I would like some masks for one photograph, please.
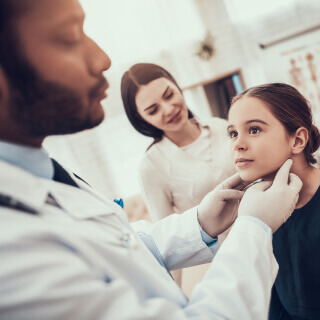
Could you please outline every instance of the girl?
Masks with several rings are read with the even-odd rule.
[[[219,118],[212,118],[202,121],[194,118],[193,114],[187,107],[181,90],[177,83],[170,73],[158,65],[143,63],[134,65],[122,76],[121,90],[122,98],[128,119],[136,130],[146,136],[151,137],[155,140],[148,149],[141,163],[140,174],[142,185],[142,190],[150,215],[154,221],[161,219],[175,212],[182,212],[200,203],[203,197],[217,185],[235,172],[228,150],[228,139],[226,133],[227,122]],[[179,276],[175,275],[175,279],[180,283]]]
[[[291,171],[299,176],[303,184],[295,210],[292,215],[284,225],[277,230],[273,237],[274,254],[279,264],[279,272],[272,293],[269,319],[320,319],[320,252],[318,247],[320,239],[320,170],[311,165],[316,162],[312,154],[318,149],[320,141],[319,131],[312,123],[312,115],[306,99],[294,88],[285,84],[274,83],[251,88],[233,98],[229,114],[228,134],[231,140],[231,153],[234,164],[242,179],[246,181],[253,181],[259,178],[266,180],[272,180],[276,171],[286,159],[291,158],[293,162]]]

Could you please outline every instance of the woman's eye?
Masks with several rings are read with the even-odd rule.
[[[256,134],[260,132],[261,132],[261,128],[254,126],[256,127],[251,127],[249,131],[251,135],[252,134]]]
[[[166,98],[166,99],[170,99],[173,95],[173,92],[172,92],[168,94]]]
[[[149,115],[152,115],[156,113],[157,112],[157,108],[153,108],[151,111],[150,113],[149,111]]]
[[[231,139],[236,137],[237,136],[237,132],[235,131],[230,131],[227,133],[229,138],[231,138]]]

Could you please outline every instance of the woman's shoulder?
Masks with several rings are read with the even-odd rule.
[[[202,119],[198,121],[201,125],[207,126],[211,128],[212,129],[226,129],[228,124],[227,120],[222,118],[216,117],[211,117],[207,119]]]
[[[214,139],[219,139],[226,140],[227,138],[227,128],[228,124],[227,120],[221,118],[215,117],[213,117],[208,119],[200,121],[199,122],[202,126],[207,127],[210,131]]]
[[[160,151],[159,145],[162,143],[162,139],[161,141],[154,143],[149,146],[148,147],[146,151],[143,156],[142,161],[148,161],[148,159],[156,157],[159,155]]]
[[[153,170],[161,166],[161,162],[164,162],[165,156],[161,155],[162,151],[159,147],[162,142],[163,141],[159,141],[147,149],[140,162],[140,172],[143,171],[148,171]]]

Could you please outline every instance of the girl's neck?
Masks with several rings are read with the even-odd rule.
[[[182,147],[190,144],[196,140],[200,135],[201,134],[201,130],[198,125],[198,124],[194,123],[189,120],[188,120],[184,127],[180,130],[176,132],[166,132],[165,135],[166,137],[179,147]]]
[[[312,198],[316,192],[319,187],[320,183],[320,170],[312,166],[308,165],[303,154],[301,154],[292,157],[293,161],[293,164],[291,168],[290,172],[296,174],[301,180],[303,184],[302,188],[299,194],[299,198],[295,208],[297,209],[302,207],[308,203]],[[268,180],[273,180],[276,173],[270,175],[263,178],[263,179]]]
[[[318,189],[320,184],[320,170],[314,167],[307,164],[303,156],[298,158],[299,159],[294,159],[292,167],[291,172],[297,175],[301,180],[303,184],[302,188],[299,194],[299,199],[296,205],[296,209],[300,208],[307,204],[312,198]]]

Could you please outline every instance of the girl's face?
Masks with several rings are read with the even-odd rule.
[[[243,97],[232,106],[229,112],[229,119],[228,134],[231,140],[230,147],[231,155],[235,166],[241,177],[244,181],[253,181],[259,178],[271,179],[280,166],[284,163],[284,161],[291,157],[291,151],[294,144],[294,138],[290,137],[282,123],[273,115],[269,108],[264,102],[257,98],[251,97]]]
[[[176,86],[169,80],[163,77],[152,81],[146,85],[142,86],[138,91],[135,100],[138,112],[145,121],[157,128],[165,132],[175,132],[180,130],[188,121],[188,111],[182,94]]]

